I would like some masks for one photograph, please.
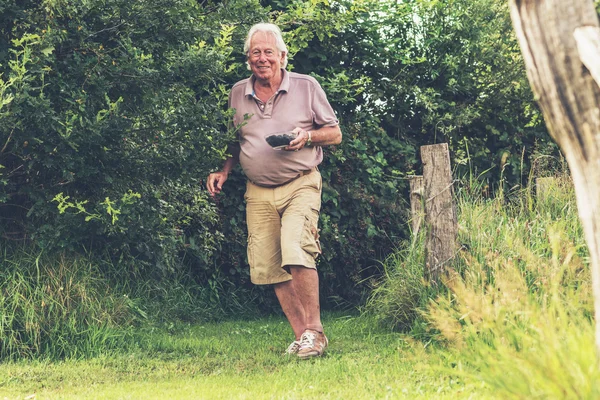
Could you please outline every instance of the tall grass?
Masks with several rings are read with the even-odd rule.
[[[425,258],[423,229],[414,240],[401,243],[398,249],[384,260],[382,264],[384,273],[381,279],[374,284],[373,292],[369,298],[363,312],[371,316],[381,325],[395,330],[406,331],[411,329],[415,320],[418,316],[418,310],[426,305],[428,300],[435,292],[435,288],[431,288],[424,278],[424,272]]]
[[[217,277],[204,283],[195,282],[189,274],[181,273],[151,277],[129,272],[133,269],[103,261],[100,257],[92,255],[87,256],[59,254],[48,255],[31,245],[31,248],[6,248],[0,256],[0,360],[27,358],[46,358],[53,359],[76,358],[90,358],[109,351],[126,348],[139,340],[138,333],[144,331],[133,329],[143,325],[151,327],[164,324],[173,326],[180,322],[202,322],[222,319],[230,315],[246,316],[257,308],[250,305],[250,296],[240,297],[233,285],[226,285],[224,279]]]
[[[36,254],[20,249],[16,252],[4,251],[0,258],[0,358],[5,359],[28,358],[32,357],[55,358],[92,356],[118,345],[128,334],[127,326],[132,323],[131,300],[126,296],[118,293],[110,287],[100,273],[96,264],[83,257],[71,257],[64,255],[46,256],[40,252]]]
[[[600,399],[600,374],[594,342],[593,303],[587,252],[576,210],[573,188],[568,178],[559,176],[545,196],[534,198],[531,190],[512,192],[509,203],[502,197],[486,200],[464,194],[459,197],[460,241],[468,244],[469,251],[462,251],[457,270],[451,270],[445,282],[451,293],[432,302],[424,314],[438,330],[462,365],[465,373],[486,382],[503,398],[561,398]]]
[[[240,290],[231,282],[217,275],[206,282],[198,282],[188,273],[179,272],[159,279],[141,279],[134,283],[130,283],[130,291],[135,293],[136,302],[145,314],[150,325],[156,324],[178,322],[193,322],[216,321],[234,316],[240,318],[259,314],[255,299],[256,294],[246,290]]]
[[[487,383],[500,398],[600,399],[600,373],[594,343],[593,305],[587,250],[577,213],[573,188],[568,178],[560,176],[544,197],[536,198],[534,187],[499,194],[493,198],[483,198],[477,182],[459,188],[457,196],[459,219],[459,238],[462,248],[444,280],[447,291],[440,291],[420,312],[438,342],[442,344],[457,366],[452,372]],[[387,310],[387,318],[393,322],[399,312]],[[408,264],[401,258],[394,268],[403,269]],[[400,284],[386,281],[387,288]],[[405,275],[393,272],[398,278]]]

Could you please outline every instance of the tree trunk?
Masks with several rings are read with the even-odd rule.
[[[550,133],[562,150],[569,165],[576,192],[578,208],[590,253],[596,324],[596,347],[600,350],[600,166],[600,89],[589,70],[595,69],[591,64],[589,69],[585,67],[584,60],[598,59],[596,54],[579,54],[578,45],[587,52],[599,51],[593,47],[598,41],[593,38],[594,32],[599,32],[598,18],[592,0],[511,0],[511,16],[524,58],[528,77],[543,114]]]

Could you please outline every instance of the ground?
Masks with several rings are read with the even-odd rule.
[[[325,315],[324,322],[331,342],[325,357],[304,361],[282,354],[292,339],[291,331],[281,316],[249,321],[228,321],[219,323],[170,325],[143,329],[137,344],[127,351],[112,353],[91,360],[41,361],[22,361],[0,365],[0,399],[280,399],[405,399],[425,398],[438,399],[474,399],[491,398],[489,391],[475,380],[464,381],[441,349],[431,349],[424,343],[416,341],[403,334],[390,332],[374,327],[368,319],[337,314]]]

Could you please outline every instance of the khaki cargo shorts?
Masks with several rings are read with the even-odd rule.
[[[317,228],[321,202],[322,178],[317,169],[281,186],[270,188],[258,186],[248,181],[245,195],[248,233],[248,246],[247,251],[251,280],[255,284],[272,284],[292,280],[292,275],[283,267],[291,265],[298,265],[316,269],[316,259],[321,252]]]

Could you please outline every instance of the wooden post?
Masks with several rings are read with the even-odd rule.
[[[411,215],[412,235],[416,238],[421,227],[425,212],[424,207],[424,203],[423,199],[424,189],[423,176],[419,175],[410,177],[410,195]]]
[[[454,257],[457,248],[456,244],[457,236],[457,221],[454,204],[453,180],[451,171],[448,144],[441,144],[421,146],[421,156],[423,164],[423,169],[425,204],[425,219],[428,229],[426,240],[426,273],[434,282],[438,278],[446,263]]]
[[[591,0],[510,0],[511,16],[524,59],[528,78],[545,119],[549,132],[560,147],[568,163],[576,194],[578,209],[590,255],[596,324],[596,348],[600,350],[600,154],[600,67],[597,60],[600,60],[600,26],[594,4]]]

